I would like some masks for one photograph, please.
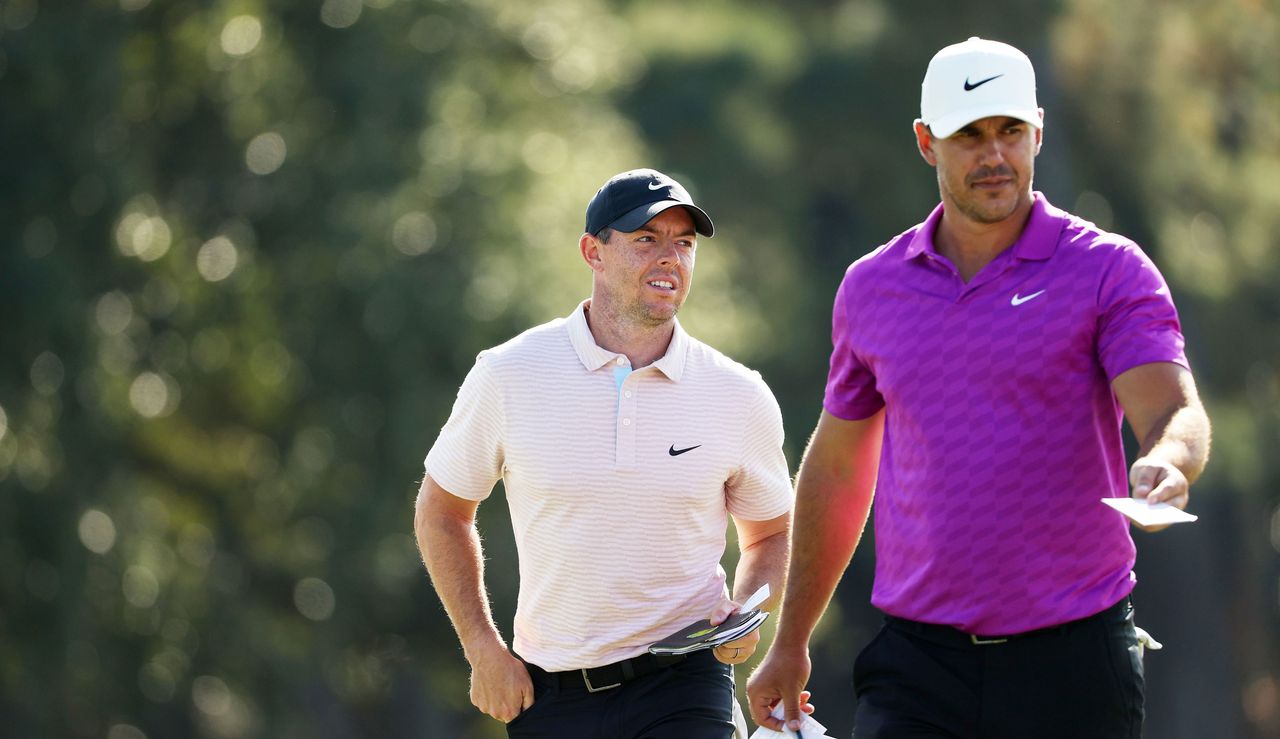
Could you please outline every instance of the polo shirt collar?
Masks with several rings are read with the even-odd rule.
[[[587,322],[586,311],[590,303],[590,298],[582,302],[566,320],[567,328],[571,343],[584,367],[589,371],[595,371],[614,361],[620,354],[608,351],[597,344]],[[665,354],[651,365],[660,371],[673,381],[679,381],[683,373],[690,338],[677,319],[673,319],[675,323],[672,337]]]
[[[1035,190],[1030,216],[1021,234],[1012,247],[1012,256],[1027,260],[1048,260],[1056,250],[1061,232],[1066,222],[1065,213],[1049,203],[1041,192]],[[908,244],[903,255],[904,260],[913,259],[927,252],[937,254],[934,237],[944,211],[943,203],[939,203],[922,224]]]
[[[1066,223],[1066,214],[1050,204],[1041,192],[1037,191],[1033,193],[1033,207],[1024,230],[1013,248],[1014,256],[1020,259],[1041,261],[1050,259],[1055,252],[1063,229]]]

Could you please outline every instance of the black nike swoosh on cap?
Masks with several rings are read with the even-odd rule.
[[[964,84],[964,91],[970,91],[1004,75],[1000,74],[979,81],[971,84],[967,77]]]

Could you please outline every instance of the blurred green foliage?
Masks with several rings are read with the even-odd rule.
[[[695,291],[681,318],[693,333],[762,371],[782,403],[793,468],[819,409],[827,358],[830,301],[845,264],[921,219],[938,197],[931,170],[918,159],[910,134],[923,67],[935,49],[974,34],[1020,45],[1036,62],[1049,123],[1037,184],[1057,203],[1140,240],[1170,278],[1183,313],[1190,353],[1218,432],[1214,463],[1197,489],[1198,529],[1139,538],[1140,613],[1183,638],[1149,664],[1152,737],[1269,736],[1280,730],[1280,458],[1280,306],[1277,258],[1280,6],[1275,0],[1002,3],[971,9],[920,0],[775,3],[569,0],[89,0],[79,3],[0,1],[0,390],[0,726],[20,737],[502,736],[501,727],[469,707],[466,664],[417,558],[410,523],[420,465],[476,352],[534,324],[569,312],[590,285],[575,248],[586,200],[611,173],[653,165],[682,179],[717,221],[718,235],[701,249]],[[813,688],[823,723],[848,734],[850,660],[872,631],[869,542],[856,558],[818,637]],[[517,584],[510,527],[500,495],[481,508],[496,617],[508,629]]]

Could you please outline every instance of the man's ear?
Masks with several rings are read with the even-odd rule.
[[[929,164],[936,167],[937,163],[936,155],[933,148],[934,138],[926,125],[920,119],[916,119],[913,124],[913,127],[919,152],[924,160]]]
[[[595,236],[589,233],[583,233],[579,240],[580,252],[584,260],[593,271],[598,272],[603,269],[601,250],[601,241]]]
[[[1035,127],[1036,147],[1035,152],[1037,156],[1040,152],[1043,141],[1043,134],[1044,112],[1044,108],[1039,108],[1038,110],[1041,126],[1039,127]]]

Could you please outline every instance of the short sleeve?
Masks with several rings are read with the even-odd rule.
[[[1100,361],[1109,381],[1135,366],[1156,362],[1172,362],[1187,367],[1185,343],[1176,309],[1165,281],[1152,261],[1135,244],[1127,243],[1117,249],[1111,264],[1104,274],[1099,293],[1100,311],[1097,346]]]
[[[854,340],[856,327],[850,309],[853,297],[852,277],[854,273],[852,267],[840,285],[834,301],[832,315],[832,341],[833,347],[824,399],[824,407],[830,414],[845,420],[858,420],[872,416],[885,405],[884,399],[877,389],[875,377],[870,368],[863,363],[857,354]]]
[[[478,501],[487,498],[503,472],[503,433],[504,425],[503,404],[492,369],[486,361],[486,355],[482,352],[460,388],[451,414],[425,459],[425,471],[440,487],[461,498]]]
[[[741,461],[739,467],[726,483],[726,508],[734,517],[745,520],[760,521],[771,519],[788,512],[793,504],[792,486],[783,448],[784,433],[781,412],[774,396],[761,379],[758,383],[758,391],[744,424],[744,433],[741,446]]]

